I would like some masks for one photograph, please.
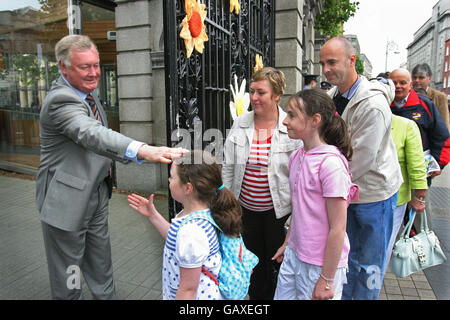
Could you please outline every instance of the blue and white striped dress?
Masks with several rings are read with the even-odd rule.
[[[162,275],[163,300],[174,300],[180,283],[180,267],[187,268],[195,268],[204,266],[207,270],[217,278],[221,265],[221,255],[219,249],[219,242],[215,228],[208,221],[201,219],[197,219],[189,221],[180,228],[183,220],[189,216],[177,217],[182,213],[180,212],[172,221],[167,235],[164,249]],[[198,300],[216,300],[223,299],[219,291],[218,287],[211,278],[201,272],[199,285],[196,298]],[[207,209],[204,211],[208,212],[211,210]]]

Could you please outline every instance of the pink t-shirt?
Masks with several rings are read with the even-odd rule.
[[[351,176],[348,170],[348,162],[336,147],[331,145],[322,145],[306,152],[303,147],[298,150],[291,155],[289,164],[290,174],[290,189],[292,201],[292,215],[290,236],[288,244],[290,248],[294,250],[301,261],[318,266],[323,266],[326,246],[329,230],[329,225],[325,197],[339,197],[347,200],[347,204],[358,197],[358,187],[351,182]],[[338,267],[347,267],[348,254],[351,247],[346,233],[343,249]]]

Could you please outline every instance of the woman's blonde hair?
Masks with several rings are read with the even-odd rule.
[[[271,84],[274,95],[283,95],[286,85],[286,80],[285,76],[283,72],[272,67],[265,67],[253,73],[250,83],[264,80],[268,80]]]

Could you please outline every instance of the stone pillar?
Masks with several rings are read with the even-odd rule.
[[[304,74],[314,74],[314,58],[315,60],[314,51],[314,28],[313,19],[309,13],[308,19],[304,21],[303,25],[305,38],[303,47],[304,49],[303,66],[302,70]]]
[[[314,69],[313,73],[319,75],[320,75],[319,82],[326,80],[326,78],[322,73],[320,63],[319,64],[320,58],[320,51],[327,40],[327,38],[318,32],[316,30],[315,34],[314,49]]]
[[[155,114],[159,114],[157,128],[166,127],[159,122],[165,121],[165,100],[160,98],[161,92],[160,87],[164,88],[164,77],[159,69],[156,73],[152,64],[155,53],[163,50],[159,45],[159,40],[161,35],[163,23],[163,14],[162,1],[138,0],[133,1],[125,0],[118,0],[116,10],[117,41],[116,45],[118,54],[117,59],[118,87],[120,119],[120,130],[123,134],[143,142],[153,145],[165,145],[165,129],[155,133]],[[163,185],[167,186],[167,165],[156,163],[145,163],[140,165],[132,163],[125,165],[117,162],[117,176],[118,188],[147,193],[153,193]],[[161,133],[164,138],[160,139]]]
[[[282,71],[286,77],[286,88],[285,93],[280,104],[283,106],[289,97],[298,91],[302,88],[302,76],[301,72],[302,68],[303,47],[302,38],[303,26],[303,1],[299,0],[287,0],[283,1],[276,1],[275,34],[275,67]]]

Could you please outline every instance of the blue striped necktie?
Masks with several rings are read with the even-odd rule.
[[[95,101],[92,95],[90,94],[89,93],[86,97],[86,100],[91,108],[91,109],[93,113],[95,118],[99,121],[101,121],[97,106],[96,105]]]

